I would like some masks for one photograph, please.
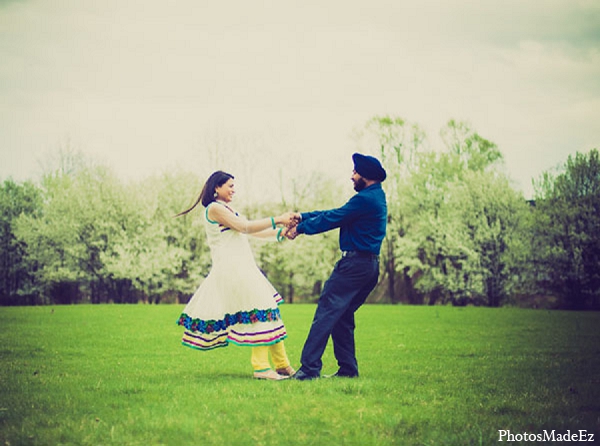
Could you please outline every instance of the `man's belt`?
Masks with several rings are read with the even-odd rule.
[[[364,258],[370,258],[375,260],[379,260],[379,256],[373,253],[366,251],[343,251],[342,253],[342,257],[345,258],[357,257]]]

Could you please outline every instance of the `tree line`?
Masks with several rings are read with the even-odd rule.
[[[576,309],[600,309],[600,162],[598,149],[568,157],[561,171],[544,173],[535,183],[535,199],[525,200],[503,171],[502,154],[495,144],[479,135],[467,123],[450,120],[442,130],[443,150],[431,150],[426,143],[428,137],[419,126],[394,116],[375,116],[355,136],[357,146],[379,157],[389,173],[384,185],[388,200],[388,231],[382,247],[380,281],[368,301],[386,303],[477,305],[496,307],[504,305]],[[165,173],[136,182],[122,182],[109,167],[90,162],[78,152],[61,153],[58,164],[47,170],[38,182],[5,180],[0,186],[0,244],[0,305],[20,305],[90,303],[186,302],[210,269],[210,254],[199,214],[173,219],[200,190],[205,178],[190,172]],[[259,266],[288,302],[314,302],[339,255],[338,230],[316,236],[303,236],[277,245],[251,240]],[[251,200],[237,208],[251,219],[291,210],[329,209],[341,206],[352,193],[325,174],[314,174],[293,179],[290,187],[278,202]]]

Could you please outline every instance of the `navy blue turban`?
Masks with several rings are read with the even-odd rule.
[[[382,166],[378,159],[372,156],[355,153],[352,157],[354,164],[354,169],[358,174],[367,179],[381,182],[385,180],[387,175],[385,170]]]

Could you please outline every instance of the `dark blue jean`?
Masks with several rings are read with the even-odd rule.
[[[311,376],[319,376],[322,368],[322,357],[330,335],[333,342],[334,351],[339,367],[338,374],[349,376],[358,376],[358,364],[356,359],[354,334],[355,326],[354,313],[364,302],[377,283],[379,274],[379,262],[377,256],[355,256],[344,257],[337,262],[331,275],[324,285],[307,339],[301,355],[302,371]]]

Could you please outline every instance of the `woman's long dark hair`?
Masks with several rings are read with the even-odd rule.
[[[206,207],[215,200],[215,196],[214,196],[216,188],[222,186],[231,179],[234,179],[234,176],[228,173],[221,171],[216,171],[207,179],[199,196],[193,205],[188,209],[176,215],[175,217],[184,215],[190,212],[201,202],[204,207]]]

